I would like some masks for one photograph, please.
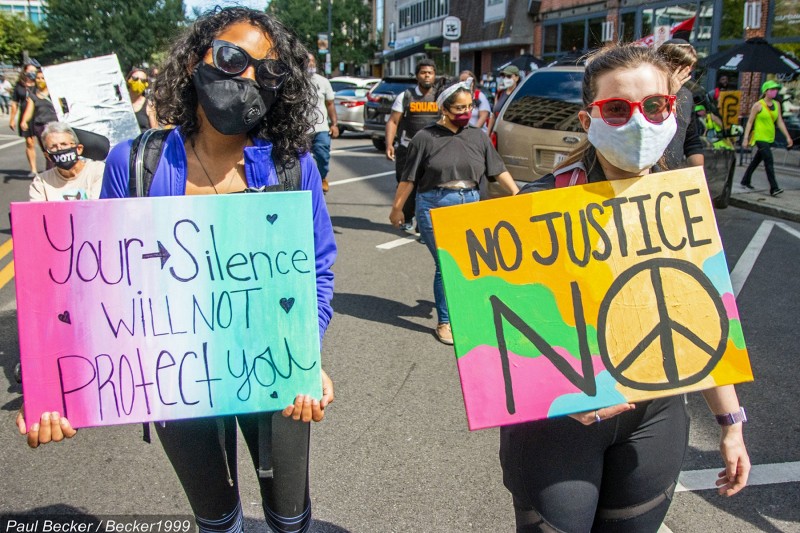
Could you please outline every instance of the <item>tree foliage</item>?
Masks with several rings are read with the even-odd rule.
[[[30,55],[35,57],[41,51],[45,38],[45,32],[23,16],[0,12],[0,62],[17,63],[21,61],[22,52],[27,51]]]
[[[377,48],[369,39],[371,22],[371,9],[369,0],[332,0],[332,28],[330,44],[331,58],[334,69],[341,62],[354,66],[365,64],[372,58]],[[272,0],[266,10],[294,31],[310,51],[316,54],[318,34],[328,32],[328,0],[299,1],[295,0]],[[320,66],[323,61],[318,59]]]
[[[72,0],[49,0],[46,12],[47,41],[45,45],[44,60],[49,63],[57,63],[117,53],[123,71],[152,60],[153,55],[161,51],[182,27],[185,17],[184,0],[83,0],[79,2]]]

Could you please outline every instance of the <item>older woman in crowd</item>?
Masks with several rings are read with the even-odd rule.
[[[61,122],[50,122],[44,128],[41,135],[45,156],[54,166],[33,179],[29,189],[30,201],[78,200],[99,198],[105,163],[81,157],[84,149],[76,133],[68,124]]]

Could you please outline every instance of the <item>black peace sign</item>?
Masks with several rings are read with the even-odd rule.
[[[697,383],[709,375],[724,354],[728,339],[729,321],[722,299],[710,280],[700,268],[688,261],[670,258],[658,258],[642,262],[622,273],[612,284],[601,303],[598,318],[598,344],[602,361],[610,374],[621,384],[634,389],[652,391],[673,389]],[[621,356],[609,353],[607,337],[609,333],[608,315],[615,298],[632,279],[641,273],[649,274],[657,309],[657,324],[629,352]],[[719,321],[719,338],[709,343],[687,326],[671,317],[668,299],[676,297],[675,291],[664,294],[664,275],[678,275],[682,273],[691,280],[683,283],[697,283],[710,298]],[[624,374],[656,340],[660,340],[660,349],[666,381],[655,379],[647,381],[634,380]],[[682,337],[701,352],[709,356],[706,364],[699,370],[684,372],[676,357],[675,334]],[[640,317],[631,317],[632,321]],[[671,274],[668,270],[677,271]]]

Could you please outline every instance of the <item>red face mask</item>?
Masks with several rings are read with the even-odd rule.
[[[466,127],[468,125],[471,118],[471,113],[464,113],[460,114],[456,114],[451,118],[451,122],[455,125],[460,128]]]

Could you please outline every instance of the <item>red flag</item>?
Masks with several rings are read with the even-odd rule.
[[[690,18],[672,25],[670,29],[670,37],[672,38],[677,32],[692,32],[696,17],[692,17]],[[650,47],[654,45],[655,39],[653,33],[636,41],[633,43],[642,46],[646,46]]]

